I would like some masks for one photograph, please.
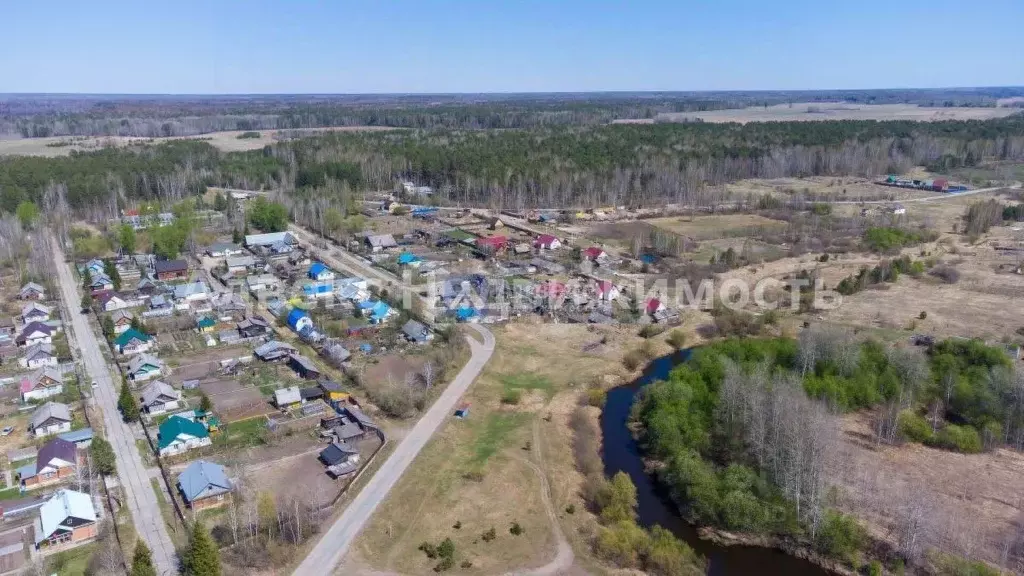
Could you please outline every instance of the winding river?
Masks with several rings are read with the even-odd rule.
[[[755,574],[761,576],[828,576],[829,572],[812,563],[777,550],[750,546],[722,546],[699,538],[695,528],[683,520],[663,489],[647,474],[637,445],[627,425],[636,394],[644,386],[654,381],[666,379],[672,368],[689,357],[690,349],[654,360],[637,380],[609,391],[601,418],[603,437],[603,457],[606,474],[610,476],[620,471],[627,472],[637,489],[639,523],[646,527],[658,525],[670,530],[709,561],[709,575],[714,576],[746,576]]]

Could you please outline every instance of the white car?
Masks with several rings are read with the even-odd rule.
[[[93,382],[92,380],[91,387],[94,389],[98,388],[98,383],[94,380]]]
[[[9,435],[14,431],[14,427],[12,426],[8,426],[0,430],[0,436],[5,436]]]

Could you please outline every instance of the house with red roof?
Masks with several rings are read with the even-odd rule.
[[[602,280],[597,282],[596,289],[597,298],[607,301],[612,301],[616,299],[620,296],[620,290],[610,281]]]
[[[509,245],[509,239],[503,235],[496,235],[477,239],[475,243],[478,249],[490,250],[495,252],[503,250]]]
[[[561,241],[556,237],[549,234],[541,234],[534,242],[534,247],[538,249],[547,250],[553,250],[561,247]]]
[[[594,261],[598,261],[602,260],[607,259],[607,253],[601,248],[596,246],[592,246],[587,248],[582,251],[581,255],[585,260]]]
[[[550,280],[538,284],[535,289],[535,295],[542,298],[556,299],[560,298],[566,294],[567,288],[565,284],[557,281]]]
[[[652,298],[648,300],[645,306],[645,310],[647,314],[652,316],[656,313],[660,311],[664,311],[666,307],[658,298]]]

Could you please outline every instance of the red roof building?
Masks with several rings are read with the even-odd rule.
[[[596,292],[598,297],[605,300],[615,300],[619,295],[619,290],[612,282],[605,280],[597,282]]]
[[[646,309],[647,314],[653,315],[655,313],[665,308],[664,304],[657,298],[652,298],[647,301],[645,309]]]
[[[603,257],[606,257],[607,255],[601,248],[594,246],[586,248],[587,249],[583,250],[582,255],[585,259],[590,260],[596,260]]]
[[[555,249],[561,246],[559,239],[549,234],[543,234],[538,236],[534,243],[534,248],[545,249]]]
[[[501,235],[497,235],[483,238],[476,239],[476,247],[483,249],[490,249],[496,251],[506,248],[509,242],[508,237]]]

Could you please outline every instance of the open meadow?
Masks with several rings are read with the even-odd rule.
[[[980,120],[1005,117],[1017,113],[1020,109],[1005,107],[932,107],[904,104],[881,104],[877,105],[840,102],[806,102],[767,106],[755,106],[739,109],[716,110],[703,112],[665,113],[658,116],[658,120],[678,122],[697,119],[707,122],[721,123],[730,122],[746,123],[751,122],[865,120],[943,121],[948,120]]]

